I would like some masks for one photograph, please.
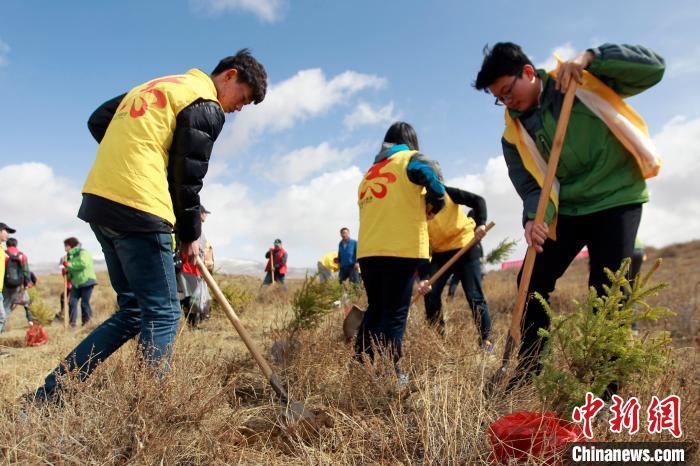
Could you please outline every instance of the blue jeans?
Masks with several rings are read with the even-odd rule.
[[[435,324],[442,330],[444,326],[441,297],[444,288],[449,278],[453,274],[461,283],[471,310],[473,318],[479,330],[481,345],[488,339],[491,329],[491,320],[488,305],[484,297],[481,281],[481,267],[479,259],[471,259],[463,255],[455,264],[432,285],[432,291],[425,296],[426,317],[431,324]],[[431,263],[431,275],[436,273],[458,250],[434,253]]]
[[[285,291],[287,288],[285,282],[285,274],[280,274],[279,271],[275,270],[274,275],[275,283],[280,284]],[[272,276],[270,272],[271,271],[267,271],[261,286],[267,286],[272,284]]]
[[[360,284],[360,275],[353,264],[349,266],[344,266],[339,269],[339,280],[342,284],[345,280],[349,279],[351,283],[356,284]]]
[[[14,287],[9,287],[5,286],[2,292],[2,297],[4,313],[0,313],[0,332],[3,331],[7,320],[12,312],[14,303],[22,298],[22,294],[25,290],[22,286]],[[29,307],[24,305],[27,321],[31,322],[32,318]]]
[[[157,367],[164,360],[166,370],[179,321],[180,311],[173,259],[172,235],[165,233],[141,233],[119,232],[92,224],[90,225],[102,247],[112,286],[117,294],[117,311],[88,335],[45,380],[45,385],[37,391],[36,398],[44,399],[53,395],[57,387],[57,377],[78,367],[80,379],[85,380],[99,362],[103,361],[130,339],[140,333],[139,344],[145,360],[152,366]]]
[[[79,287],[73,287],[70,292],[69,309],[70,323],[71,327],[75,327],[77,323],[77,308],[78,300],[80,300],[81,314],[81,321],[82,325],[86,325],[91,318],[92,314],[92,309],[90,305],[90,299],[95,285],[90,285],[77,288]]]

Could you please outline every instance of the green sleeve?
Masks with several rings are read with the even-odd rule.
[[[82,254],[77,254],[68,261],[66,268],[68,272],[72,275],[85,269],[85,264],[83,259]]]
[[[31,280],[30,268],[29,267],[28,260],[26,260],[26,256],[25,255],[25,260],[23,264],[23,274],[27,283]]]
[[[662,79],[665,69],[665,63],[663,58],[651,50],[641,46],[609,44],[605,44],[588,50],[596,56],[588,68],[589,72],[596,76],[623,98],[638,94],[653,86]]]

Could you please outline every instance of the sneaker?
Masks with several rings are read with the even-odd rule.
[[[397,375],[398,383],[398,387],[401,389],[408,386],[410,381],[408,375],[404,373],[398,373]]]
[[[487,340],[481,344],[481,348],[484,352],[485,353],[489,355],[493,354],[494,352],[495,347],[493,343],[488,340]]]

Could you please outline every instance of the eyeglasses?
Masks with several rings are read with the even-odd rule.
[[[505,104],[505,102],[510,100],[515,85],[520,76],[516,75],[510,85],[505,92],[500,96],[496,96],[494,104],[497,106],[501,106]]]

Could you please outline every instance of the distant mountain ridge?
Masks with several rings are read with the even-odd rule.
[[[262,279],[264,275],[265,262],[241,259],[217,259],[215,266],[217,271],[225,274],[238,275],[246,275]],[[30,263],[30,267],[32,271],[38,275],[43,275],[59,273],[59,266],[58,262]],[[307,272],[311,275],[317,271],[313,269],[302,267],[288,267],[287,277],[292,278],[303,278]],[[93,263],[96,272],[105,272],[107,269],[104,259],[94,259]]]

